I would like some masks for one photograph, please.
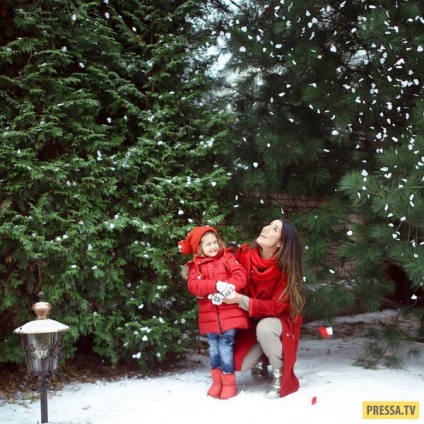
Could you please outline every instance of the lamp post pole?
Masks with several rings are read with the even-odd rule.
[[[40,388],[40,399],[41,419],[41,423],[48,423],[48,406],[47,387],[48,376],[44,375],[39,377],[38,376]]]
[[[70,329],[69,327],[56,321],[49,319],[48,315],[51,309],[51,305],[44,301],[44,295],[41,291],[39,295],[39,302],[33,305],[32,310],[36,313],[37,319],[17,328],[14,332],[21,335],[24,349],[26,362],[29,373],[38,377],[40,389],[41,423],[48,423],[47,388],[48,379],[57,369],[62,347],[62,333]]]

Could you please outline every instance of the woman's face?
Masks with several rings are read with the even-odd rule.
[[[274,253],[281,245],[282,226],[283,224],[281,220],[274,220],[268,225],[263,228],[259,236],[256,241],[260,247],[264,250]]]

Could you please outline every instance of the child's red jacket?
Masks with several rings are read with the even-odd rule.
[[[221,333],[234,328],[241,328],[245,329],[249,327],[249,321],[247,312],[242,309],[236,304],[228,304],[214,305],[207,296],[217,292],[216,287],[217,281],[223,281],[234,285],[236,292],[240,292],[246,285],[247,279],[246,271],[236,260],[230,249],[221,249],[215,257],[200,257],[196,255],[193,259],[187,263],[189,270],[187,285],[189,292],[198,298],[199,305],[198,318],[199,329],[201,334],[212,333]]]

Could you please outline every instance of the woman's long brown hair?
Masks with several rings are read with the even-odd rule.
[[[293,317],[301,314],[305,304],[305,299],[303,287],[303,274],[302,251],[301,245],[298,233],[294,226],[290,221],[282,219],[282,234],[281,238],[282,246],[276,253],[277,260],[279,268],[287,275],[287,289],[282,294],[279,299],[280,300],[288,293],[290,298],[291,306],[291,317]]]

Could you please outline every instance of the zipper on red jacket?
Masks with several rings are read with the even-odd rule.
[[[221,325],[220,315],[219,310],[219,305],[216,305],[217,313],[217,319],[220,332],[221,335],[223,333]]]

